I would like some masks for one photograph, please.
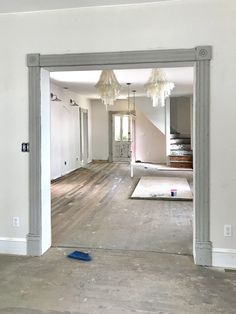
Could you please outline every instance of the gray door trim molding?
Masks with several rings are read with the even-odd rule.
[[[195,196],[194,200],[195,220],[194,237],[195,241],[194,245],[195,251],[195,264],[212,266],[212,245],[210,239],[209,191],[209,132],[210,80],[210,61],[212,57],[212,50],[211,46],[201,46],[190,49],[176,49],[141,51],[115,52],[49,55],[31,54],[27,54],[27,64],[29,72],[29,125],[30,159],[29,167],[30,177],[30,194],[29,233],[27,238],[28,250],[28,255],[42,255],[42,233],[41,182],[41,155],[42,151],[41,142],[41,93],[40,86],[41,68],[56,71],[72,68],[81,69],[122,68],[140,68],[155,65],[159,67],[182,66],[188,66],[193,65],[195,69],[195,84],[194,117],[195,132],[194,137],[194,190]]]
[[[177,49],[159,50],[139,51],[121,52],[99,53],[64,54],[46,55],[40,55],[40,67],[74,66],[84,66],[99,65],[101,66],[113,64],[136,64],[143,63],[170,62],[195,61],[200,59],[209,59],[210,53],[211,55],[211,50],[209,46],[202,47],[197,47],[194,49]]]
[[[29,185],[30,193],[29,204],[30,208],[29,215],[29,233],[27,236],[27,255],[39,255],[42,249],[41,244],[41,230],[42,232],[41,223],[41,206],[42,208],[41,199],[41,193],[42,195],[41,186],[41,88],[40,84],[41,70],[39,66],[35,66],[33,67],[29,67],[29,105],[30,103],[29,112],[29,141],[30,145],[29,168]]]

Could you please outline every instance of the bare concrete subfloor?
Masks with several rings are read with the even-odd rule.
[[[191,256],[149,252],[129,252],[110,250],[91,250],[90,252],[93,257],[92,261],[87,263],[69,259],[65,256],[70,250],[53,248],[40,258],[30,257],[0,256],[0,314],[117,314],[129,314],[136,313],[151,314],[155,313],[164,314],[204,314],[213,313],[232,314],[236,312],[236,277],[234,273],[227,273],[213,269],[194,266]]]

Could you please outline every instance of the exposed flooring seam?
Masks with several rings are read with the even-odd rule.
[[[166,252],[168,251],[163,252],[163,251],[145,250],[141,250],[121,249],[117,249],[111,248],[113,249],[105,248],[98,248],[83,246],[77,246],[63,245],[60,245],[56,246],[52,246],[52,248],[65,249],[76,249],[96,250],[101,251],[106,251],[113,252],[111,251],[118,252],[123,252],[138,253],[136,252],[145,253],[151,253],[162,254],[180,256],[187,256],[192,257],[194,256],[188,253]]]

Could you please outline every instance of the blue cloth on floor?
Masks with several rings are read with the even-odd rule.
[[[85,261],[91,261],[92,259],[92,257],[87,253],[79,251],[75,251],[67,255],[67,257],[80,260]]]

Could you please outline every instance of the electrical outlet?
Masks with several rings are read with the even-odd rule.
[[[20,221],[19,217],[15,217],[17,216],[13,217],[12,221],[13,227],[19,227],[20,225]]]
[[[231,237],[232,235],[232,225],[224,225],[224,236],[227,237]]]

